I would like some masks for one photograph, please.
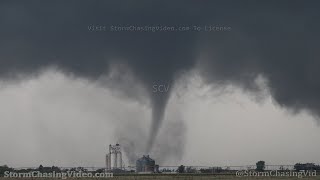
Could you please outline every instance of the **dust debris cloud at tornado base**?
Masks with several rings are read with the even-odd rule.
[[[264,79],[272,97],[278,106],[293,112],[308,111],[318,121],[320,113],[320,91],[319,69],[320,65],[319,36],[320,25],[317,21],[320,17],[320,4],[315,1],[304,3],[300,1],[264,1],[260,3],[248,0],[240,2],[236,1],[184,1],[180,0],[174,1],[99,1],[32,1],[38,3],[15,1],[0,1],[0,36],[0,80],[5,81],[20,81],[36,76],[46,69],[53,67],[73,77],[86,79],[90,81],[101,81],[102,86],[120,91],[128,97],[138,101],[137,92],[127,90],[138,83],[144,93],[142,97],[147,98],[151,112],[151,124],[147,134],[138,135],[138,131],[133,132],[123,126],[118,134],[119,140],[130,159],[134,161],[137,157],[154,151],[154,145],[161,140],[156,138],[161,129],[168,103],[178,79],[191,72],[196,73],[206,85],[222,86],[233,85],[253,94],[258,94],[261,90],[255,80],[260,77]],[[175,150],[170,150],[173,158],[180,158],[184,148],[184,138],[180,138]],[[170,127],[170,131],[180,132],[183,136],[186,129],[182,121]],[[153,92],[153,85],[170,85],[166,92]],[[161,154],[167,153],[166,144],[162,142]],[[129,152],[138,148],[141,154]],[[137,83],[126,83],[131,78]],[[102,76],[108,80],[104,85]],[[143,142],[136,142],[141,136]],[[164,31],[163,27],[173,27]],[[136,137],[134,142],[130,137]]]

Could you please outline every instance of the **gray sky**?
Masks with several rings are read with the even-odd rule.
[[[137,145],[145,146],[144,138],[148,132],[150,124],[151,109],[148,103],[125,98],[107,87],[101,87],[99,83],[67,76],[56,70],[43,71],[38,77],[18,82],[1,82],[0,95],[0,104],[1,124],[0,128],[1,158],[1,164],[7,164],[13,166],[35,166],[39,164],[65,166],[104,166],[104,156],[107,144],[116,142],[121,136],[135,140],[141,138],[142,142],[134,141]],[[153,153],[163,165],[178,165],[182,163],[190,165],[244,165],[253,164],[260,159],[264,160],[269,164],[292,164],[298,162],[311,162],[320,163],[315,158],[320,147],[316,140],[320,138],[320,132],[316,122],[308,113],[293,115],[276,105],[268,93],[259,103],[252,95],[231,86],[222,89],[202,84],[200,79],[195,75],[190,75],[180,82],[169,101],[164,123],[160,130],[154,152],[163,147],[167,152],[167,156],[171,157],[175,155],[175,143],[184,143],[182,157],[169,158],[162,154]],[[184,126],[185,131],[181,133],[175,131],[175,126]],[[139,154],[143,154],[136,149],[131,149]]]
[[[127,164],[133,164],[137,157],[149,152],[161,165],[193,164],[198,165],[233,165],[252,164],[262,159],[271,164],[292,164],[296,162],[315,161],[317,146],[314,142],[319,135],[320,97],[318,34],[320,27],[317,21],[320,17],[319,1],[262,1],[258,3],[254,0],[239,1],[233,0],[220,0],[199,2],[195,0],[159,1],[142,0],[136,3],[128,0],[114,1],[37,1],[25,2],[15,0],[0,2],[0,79],[1,143],[6,145],[0,150],[1,164],[20,166],[35,166],[41,164],[64,166],[103,166],[106,144],[120,142],[127,157]],[[154,85],[170,85],[167,92],[154,92]],[[151,27],[173,27],[171,31],[145,31]],[[114,31],[114,27],[142,27],[142,29]],[[222,31],[208,31],[208,26],[222,28]],[[190,30],[182,31],[181,26]]]

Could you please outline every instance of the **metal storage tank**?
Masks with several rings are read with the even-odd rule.
[[[143,155],[143,157],[139,158],[136,162],[136,172],[154,172],[155,168],[155,161],[148,156],[150,155]]]

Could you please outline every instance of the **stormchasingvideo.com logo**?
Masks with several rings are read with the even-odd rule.
[[[11,172],[7,171],[5,172],[4,173],[4,177],[7,178],[56,178],[60,179],[75,178],[109,178],[113,177],[113,173],[100,173],[82,172],[71,171],[61,172],[55,172],[55,171],[47,173],[38,171],[27,172],[25,173]]]
[[[280,171],[276,170],[272,171],[268,171],[260,172],[247,170],[243,170],[241,171],[237,171],[236,174],[237,177],[295,177],[299,178],[308,177],[313,177],[317,176],[317,172],[315,171]]]

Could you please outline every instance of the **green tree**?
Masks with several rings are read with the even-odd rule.
[[[182,165],[178,167],[177,172],[180,173],[184,173],[185,171],[185,166]]]
[[[44,167],[41,165],[40,165],[38,169],[40,172],[43,172]]]
[[[265,167],[265,161],[258,161],[256,164],[256,171],[264,171]]]
[[[2,166],[0,166],[0,177],[3,177],[5,172],[8,171],[12,172],[14,169],[12,168],[10,168],[6,165]]]

